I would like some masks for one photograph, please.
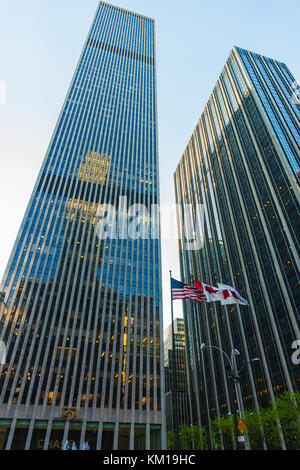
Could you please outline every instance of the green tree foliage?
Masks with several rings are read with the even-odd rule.
[[[263,421],[261,412],[260,414],[257,409],[247,409],[243,415],[243,421],[245,422],[246,426],[245,434],[246,440],[251,449],[259,450],[263,450],[264,448],[263,428],[262,421]]]
[[[182,425],[179,429],[179,444],[180,450],[190,450],[188,449],[197,450],[207,450],[207,444],[206,433],[204,429],[196,426],[192,426]],[[168,432],[167,439],[168,449],[175,449],[175,445],[176,441],[174,432]]]
[[[224,448],[225,450],[229,450],[233,449],[233,441],[234,423],[234,419],[232,414],[228,416],[222,416],[211,421],[211,434],[212,432],[214,446],[215,446],[219,449]]]
[[[262,420],[266,441],[272,446],[276,448],[280,448],[281,442],[280,436],[281,434],[287,446],[291,448],[300,448],[300,393],[298,392],[292,394],[287,392],[278,395],[268,408],[264,409],[262,414],[263,418]]]
[[[246,425],[245,436],[247,448],[254,450],[271,449],[281,449],[283,442],[288,449],[300,449],[300,392],[294,393],[285,392],[276,397],[267,407],[259,409],[247,409],[241,417]],[[229,450],[234,448],[234,420],[232,415],[211,419],[211,433],[214,448]],[[204,450],[208,448],[205,430],[196,426],[181,426],[179,432],[179,450],[195,449],[193,450]],[[174,433],[168,433],[168,449],[174,449],[176,440]]]
[[[188,426],[184,425],[180,427],[179,437],[179,441],[181,445],[181,449],[185,450],[189,449],[200,450],[206,450],[207,446],[206,434],[204,429],[194,426]]]
[[[175,433],[170,431],[167,434],[167,449],[171,450],[174,449],[175,449]]]

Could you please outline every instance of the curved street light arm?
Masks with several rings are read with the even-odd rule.
[[[252,362],[259,361],[260,359],[256,357],[256,358],[251,359],[251,360],[244,364],[237,370],[237,374],[239,374],[246,366]]]
[[[220,348],[216,346],[211,345],[211,346],[204,345],[203,348],[210,349],[208,348],[213,348],[218,350],[224,354],[228,360],[230,365],[231,371],[233,368],[232,363],[229,357],[225,351]]]

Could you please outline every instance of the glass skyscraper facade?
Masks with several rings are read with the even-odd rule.
[[[126,210],[136,204],[148,208],[159,201],[156,90],[155,34],[153,20],[100,1],[85,43],[5,272],[1,287],[5,294],[5,304],[1,306],[1,330],[7,353],[7,364],[1,366],[0,407],[0,449],[59,449],[66,440],[81,448],[86,441],[91,449],[159,449],[165,445],[163,348],[162,343],[161,279],[160,237],[130,237],[121,229],[115,237],[110,231],[108,237],[99,236],[100,207],[104,204],[111,206],[126,219]]]
[[[186,369],[185,339],[184,332],[184,323],[182,318],[175,318],[173,328],[171,324],[164,332],[164,360],[165,366],[166,418],[166,425],[167,431],[175,432],[183,425],[191,425],[190,412],[190,402],[188,398],[188,389]],[[174,338],[175,354],[173,351],[173,340],[172,329],[174,330]]]
[[[201,343],[221,348],[229,355],[235,347],[241,354],[236,358],[240,365],[256,357],[261,360],[247,364],[241,376],[239,403],[244,408],[265,406],[277,394],[283,391],[294,391],[300,389],[300,366],[292,361],[293,342],[300,339],[299,328],[300,324],[299,311],[300,300],[299,279],[299,225],[300,105],[294,98],[294,78],[287,66],[283,63],[234,46],[180,161],[174,176],[177,204],[204,205],[203,249],[187,250],[184,242],[180,242],[180,257],[182,282],[192,283],[194,279],[215,286],[218,282],[234,287],[250,302],[247,306],[231,305],[223,306],[218,302],[198,304],[190,300],[183,301],[185,323],[190,393],[194,409],[194,424],[207,425],[207,416],[216,417],[230,412],[230,396],[227,380],[226,357],[216,349],[201,349]]]

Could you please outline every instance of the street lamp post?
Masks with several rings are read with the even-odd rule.
[[[232,385],[234,385],[238,405],[239,413],[241,413],[241,403],[239,403],[239,395],[237,391],[237,385],[240,381],[240,373],[249,363],[260,360],[257,356],[245,364],[243,364],[238,370],[235,359],[235,356],[240,355],[239,351],[237,349],[233,349],[230,356],[222,349],[216,346],[208,346],[204,343],[202,343],[200,349],[216,349],[220,351],[224,355],[228,361],[230,366],[230,373],[226,376],[229,380],[228,386],[229,392],[229,396],[231,407],[231,411],[234,417],[234,432],[235,444],[238,449],[238,433],[237,410],[233,394],[233,389]]]

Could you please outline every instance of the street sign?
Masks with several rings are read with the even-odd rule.
[[[245,423],[244,423],[241,418],[238,423],[238,429],[243,436],[246,427]]]

